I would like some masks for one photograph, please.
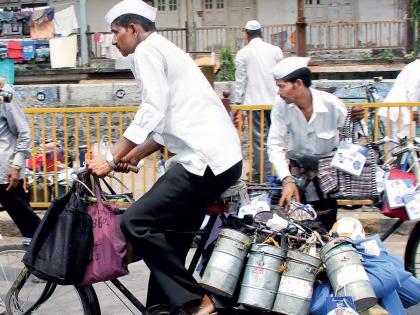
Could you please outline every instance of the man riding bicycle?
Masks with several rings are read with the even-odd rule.
[[[122,217],[121,229],[128,240],[138,249],[151,272],[148,291],[147,307],[157,304],[169,304],[180,308],[182,312],[201,315],[214,313],[215,308],[212,302],[185,267],[185,258],[192,241],[192,235],[166,235],[165,230],[185,231],[198,229],[205,215],[205,208],[240,177],[242,170],[242,156],[238,135],[221,101],[197,66],[187,54],[156,32],[155,23],[156,9],[139,0],[124,0],[113,7],[104,18],[114,34],[113,43],[125,57],[133,53],[134,61],[132,71],[140,89],[142,101],[133,121],[122,137],[104,157],[99,157],[87,162],[88,171],[99,177],[106,176],[122,162],[136,164],[141,159],[155,152],[165,145],[174,156],[166,162],[166,173],[160,177],[150,190],[125,211]]]

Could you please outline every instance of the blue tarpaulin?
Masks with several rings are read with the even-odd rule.
[[[420,281],[414,277],[411,273],[405,271],[403,263],[399,258],[389,255],[378,235],[362,240],[355,241],[356,248],[363,258],[362,262],[375,293],[379,300],[378,303],[388,311],[391,315],[406,315],[405,309],[420,302]],[[328,281],[324,281],[314,289],[311,308],[311,314],[318,315],[326,314],[325,303],[327,297],[333,294],[332,287]],[[369,241],[375,241],[380,250],[378,255],[367,253],[363,244]]]
[[[0,76],[6,79],[6,82],[9,84],[14,84],[15,74],[14,67],[14,63],[11,59],[5,58],[7,59],[0,59]]]

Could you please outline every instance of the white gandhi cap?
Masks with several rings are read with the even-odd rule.
[[[307,68],[310,58],[308,57],[290,57],[282,60],[276,65],[272,71],[275,80],[279,80],[285,77],[295,71],[301,68]]]
[[[147,4],[141,0],[123,0],[115,5],[115,6],[111,8],[105,16],[105,20],[108,25],[111,25],[114,20],[121,16],[125,14],[134,14],[142,16],[148,19],[153,22],[155,22],[157,9]]]
[[[246,23],[245,28],[247,30],[253,31],[261,29],[261,24],[256,20],[251,20]]]

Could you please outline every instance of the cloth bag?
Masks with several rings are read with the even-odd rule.
[[[95,185],[96,203],[88,206],[87,211],[91,217],[93,222],[93,244],[92,255],[87,267],[83,280],[78,284],[81,286],[114,279],[128,274],[126,254],[126,241],[120,229],[120,220],[118,214],[120,210],[117,206],[109,204],[105,204],[101,196],[101,191],[98,182]]]
[[[395,209],[391,209],[387,200],[385,196],[383,203],[381,211],[383,215],[393,218],[398,218],[404,220],[409,220],[407,213],[404,207],[396,208]],[[396,168],[392,168],[390,172],[388,179],[390,180],[397,179],[406,179],[410,180],[413,184],[414,185],[416,185],[416,178],[414,174],[409,172],[406,172]]]
[[[379,197],[376,182],[376,171],[378,158],[378,154],[374,148],[368,142],[367,146],[368,150],[368,155],[360,176],[351,175],[330,165],[336,151],[334,151],[326,155],[319,160],[318,174],[321,190],[326,196],[339,199],[375,199]],[[351,108],[348,108],[348,112],[343,129],[340,135],[340,140],[351,139],[353,143],[357,143],[357,137],[355,131],[355,125],[351,119]],[[363,127],[359,121],[360,127],[363,131]]]
[[[83,277],[92,252],[93,239],[92,220],[87,212],[84,204],[82,198],[84,196],[83,185],[76,181],[68,192],[60,198],[53,201],[48,209],[36,231],[28,248],[23,258],[23,262],[30,272],[39,278],[59,284],[64,285],[74,285],[80,282]]]

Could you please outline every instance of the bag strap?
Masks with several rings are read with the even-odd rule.
[[[347,115],[346,115],[344,124],[342,130],[340,134],[340,140],[351,139],[355,138],[353,136],[354,133],[353,130],[352,118],[351,120],[352,113],[352,109],[353,108],[349,107],[347,109]]]

